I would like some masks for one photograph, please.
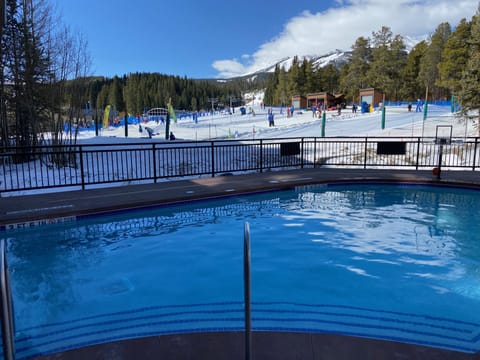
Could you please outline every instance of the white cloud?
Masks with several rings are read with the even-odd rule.
[[[453,2],[449,0],[390,0],[386,2],[382,0],[336,0],[337,6],[326,11],[313,14],[307,10],[290,20],[279,35],[269,42],[260,45],[258,50],[253,55],[242,55],[242,63],[236,59],[215,61],[212,65],[218,72],[220,77],[227,77],[243,75],[273,64],[283,58],[295,55],[323,55],[336,49],[349,50],[359,36],[371,37],[373,31],[379,31],[382,26],[389,26],[394,35],[398,34],[414,38],[424,38],[435,31],[436,27],[443,22],[448,22],[453,26],[457,25],[462,18],[471,19],[478,7],[478,0],[462,0]]]
[[[248,68],[237,60],[233,59],[231,60],[219,60],[214,62],[212,66],[219,72],[219,77],[223,78],[227,78],[237,76],[248,72]]]

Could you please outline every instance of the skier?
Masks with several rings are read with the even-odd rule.
[[[272,110],[270,109],[268,113],[268,115],[269,127],[273,127],[275,126],[274,123],[274,115]]]

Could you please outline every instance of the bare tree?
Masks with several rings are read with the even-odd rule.
[[[87,76],[90,70],[91,60],[87,49],[88,44],[84,37],[80,34],[72,36],[68,27],[64,26],[54,36],[52,40],[51,52],[53,60],[51,66],[52,85],[51,90],[53,93],[51,111],[51,128],[52,138],[60,143],[76,141],[76,132],[72,130],[77,128],[78,122],[82,115],[81,112],[87,100],[86,95],[88,88]],[[65,124],[69,131],[63,132]]]
[[[53,142],[61,144],[75,142],[76,134],[64,137],[62,133],[65,121],[70,124],[70,129],[74,128],[74,122],[80,118],[81,103],[86,93],[86,80],[91,62],[88,52],[88,44],[82,35],[73,35],[68,27],[61,25],[61,21],[48,0],[5,0],[8,15],[6,25],[1,37],[3,50],[0,56],[0,103],[0,133],[2,144],[6,144],[6,139],[13,138],[16,146],[26,148],[36,145],[43,140],[46,133],[51,133]],[[65,160],[54,162],[60,166]],[[27,156],[19,161],[29,160]]]

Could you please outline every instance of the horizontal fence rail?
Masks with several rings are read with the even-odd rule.
[[[215,176],[243,172],[259,172],[282,169],[329,167],[378,168],[408,168],[412,169],[433,168],[438,166],[440,146],[433,138],[389,138],[377,137],[313,138],[298,138],[188,142],[180,141],[160,143],[105,144],[91,145],[58,145],[31,147],[10,147],[0,149],[0,192],[8,192],[67,187],[86,189],[90,186],[115,183],[132,184],[158,182],[166,179],[205,176]],[[474,171],[478,169],[480,160],[478,144],[478,138],[466,138],[452,141],[442,147],[442,169],[468,169]]]

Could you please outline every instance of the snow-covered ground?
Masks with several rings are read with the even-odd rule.
[[[211,114],[198,117],[198,121],[194,122],[193,117],[179,118],[177,122],[170,125],[170,129],[178,139],[196,141],[214,139],[227,139],[232,138],[243,139],[302,137],[320,137],[322,133],[322,119],[314,118],[311,111],[296,111],[292,117],[287,117],[285,109],[273,108],[275,119],[275,127],[269,127],[267,116],[268,108],[261,108],[259,99],[252,105],[247,105],[247,114],[242,116],[236,107],[234,114],[220,113]],[[342,111],[340,117],[335,110],[327,112],[325,127],[325,137],[351,136],[412,137],[435,137],[438,125],[442,136],[450,130],[444,126],[452,126],[452,136],[458,138],[478,136],[478,132],[471,122],[467,124],[451,113],[450,107],[442,107],[430,105],[426,121],[422,113],[416,112],[408,112],[407,107],[386,107],[385,127],[382,131],[382,115],[380,111],[362,114],[358,111],[355,115],[349,108]],[[79,134],[80,142],[86,144],[111,143],[123,143],[148,139],[147,131],[139,132],[139,125],[129,125],[127,140],[124,127],[110,127],[99,131],[99,137],[95,136],[95,130],[83,131]],[[165,141],[165,124],[150,121],[142,124],[143,128],[148,127],[152,128],[155,135],[149,140],[156,141]],[[250,107],[254,113],[249,113]]]
[[[98,153],[84,155],[84,168],[82,172],[78,166],[71,166],[60,169],[50,163],[48,157],[28,163],[12,164],[8,167],[0,168],[0,183],[4,189],[27,189],[36,187],[40,189],[0,193],[0,197],[5,196],[28,194],[50,191],[63,191],[68,188],[41,189],[48,184],[78,185],[78,179],[84,177],[88,186],[111,186],[115,184],[96,184],[101,178],[107,182],[116,181],[117,185],[134,183],[139,179],[148,179],[153,177],[151,168],[137,166],[139,158],[143,164],[153,164],[151,147],[142,145],[157,142],[160,148],[162,143],[171,145],[178,144],[179,140],[194,141],[234,139],[238,141],[247,140],[291,138],[310,138],[322,136],[322,119],[312,116],[312,112],[307,110],[295,111],[293,116],[287,117],[286,109],[272,108],[275,118],[275,126],[271,127],[267,118],[268,108],[261,107],[262,99],[261,94],[256,94],[254,102],[246,105],[247,115],[241,115],[240,109],[236,108],[232,114],[221,112],[199,116],[197,122],[191,117],[178,117],[177,122],[172,122],[169,129],[176,135],[176,141],[165,140],[166,125],[152,120],[141,124],[143,131],[139,132],[139,125],[129,125],[127,138],[124,126],[103,128],[96,137],[94,129],[79,132],[77,143],[88,145],[117,145],[125,151],[119,164],[117,159],[110,159],[111,153],[104,148]],[[382,114],[379,110],[371,113],[352,113],[351,109],[344,109],[340,115],[335,111],[327,112],[325,126],[325,136],[343,138],[347,137],[432,138],[436,136],[449,137],[451,132],[452,137],[460,140],[467,137],[477,137],[478,131],[471,122],[467,123],[451,113],[450,107],[430,105],[428,115],[425,121],[423,112],[408,112],[406,106],[386,106],[385,128],[382,130]],[[156,176],[162,178],[192,174],[211,174],[211,156],[196,152],[194,158],[184,158],[192,155],[188,150],[164,149],[162,156],[163,162]],[[444,152],[445,163],[471,166],[467,163],[472,156],[459,156],[471,151],[471,148],[457,149]],[[254,164],[244,162],[255,161],[255,157],[247,158],[230,154],[224,158],[239,164],[239,169],[255,169]],[[354,158],[359,156],[348,145],[335,155],[344,157],[347,164],[356,164]],[[307,157],[329,157],[328,149],[320,149],[305,155],[309,161],[315,161]],[[426,153],[420,154],[425,158],[438,157],[437,152],[425,149]],[[228,166],[216,165],[217,171],[232,171]],[[147,126],[153,130],[154,135],[150,138],[146,130]],[[117,164],[118,169],[111,169],[103,164]],[[179,151],[180,156],[168,156],[169,152]],[[373,160],[376,166],[380,166],[382,162],[377,157]],[[140,144],[125,147],[124,144]],[[94,147],[89,147],[89,151],[94,151]],[[134,155],[132,159],[123,158]],[[391,167],[396,163],[387,163]],[[465,146],[459,142],[458,147]],[[184,148],[192,145],[184,144]]]

